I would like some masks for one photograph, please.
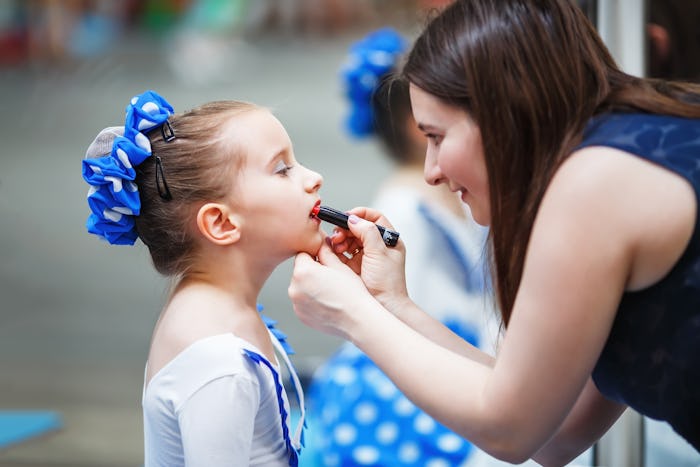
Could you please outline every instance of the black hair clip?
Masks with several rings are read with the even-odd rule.
[[[167,118],[161,127],[161,131],[165,142],[169,142],[175,139],[176,137],[173,129],[169,121],[168,122]]]
[[[164,200],[172,200],[172,196],[165,178],[164,171],[161,159],[159,156],[155,156],[156,185],[157,187],[159,196]]]

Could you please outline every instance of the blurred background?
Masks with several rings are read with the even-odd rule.
[[[82,180],[80,162],[89,143],[103,127],[122,124],[125,105],[132,96],[149,88],[158,91],[180,112],[210,100],[228,99],[247,100],[271,108],[290,133],[299,162],[323,174],[325,181],[321,193],[324,203],[342,209],[369,203],[391,166],[375,144],[349,139],[341,126],[346,110],[337,75],[350,43],[374,28],[390,25],[412,38],[421,28],[430,9],[446,2],[435,0],[0,0],[0,287],[0,466],[142,466],[141,390],[150,334],[167,291],[167,283],[153,271],[146,249],[141,243],[132,248],[107,245],[85,231],[87,186]],[[267,314],[278,320],[297,352],[294,362],[301,374],[308,375],[340,344],[338,340],[307,329],[295,318],[286,293],[292,263],[286,262],[272,275],[260,298]],[[652,52],[645,39],[636,46],[644,58]],[[581,2],[595,16],[600,2]],[[650,64],[642,59],[639,74],[648,72]]]

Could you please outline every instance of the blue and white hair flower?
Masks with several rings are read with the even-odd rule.
[[[102,131],[88,149],[86,158],[82,162],[82,173],[84,180],[91,186],[88,195],[88,203],[92,213],[89,217],[86,224],[88,232],[101,236],[112,244],[124,244],[133,245],[138,237],[135,227],[134,217],[140,214],[141,205],[137,186],[134,182],[136,175],[135,167],[152,155],[150,142],[145,133],[157,127],[167,124],[167,120],[174,112],[172,106],[163,98],[153,91],[147,91],[132,98],[126,109],[125,127],[111,127]],[[101,157],[108,152],[101,149],[111,141],[111,151],[108,156]]]
[[[393,28],[385,27],[371,33],[351,46],[348,57],[341,69],[341,77],[343,82],[345,95],[351,104],[351,109],[346,121],[346,126],[351,135],[358,137],[363,137],[372,134],[374,130],[374,118],[371,101],[374,93],[382,77],[394,69],[399,58],[406,48],[406,40],[397,32]]]

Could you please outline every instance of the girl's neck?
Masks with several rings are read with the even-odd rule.
[[[230,250],[222,251],[207,251],[200,258],[180,280],[176,288],[195,285],[206,286],[217,289],[219,294],[226,295],[231,300],[246,308],[255,308],[260,291],[271,274],[274,270],[273,266],[262,263],[258,260],[248,258],[244,255],[235,253]]]
[[[222,276],[218,276],[206,273],[189,272],[177,281],[172,290],[171,296],[175,296],[182,293],[195,290],[201,291],[236,305],[236,309],[255,309],[258,297],[261,287],[232,277]]]
[[[162,311],[154,330],[149,358],[149,377],[188,346],[203,338],[230,333],[241,338],[255,347],[271,362],[277,363],[273,345],[266,326],[257,310],[258,296],[265,282],[274,269],[274,262],[265,258],[248,258],[241,249],[202,248],[198,261],[173,286],[168,303]]]
[[[175,285],[168,303],[162,311],[153,332],[148,361],[148,381],[161,368],[189,346],[202,339],[219,335],[232,334],[251,344],[269,360],[276,363],[273,345],[266,326],[257,310],[256,297],[251,298],[245,293],[241,293],[234,287],[223,287],[216,281],[209,280],[205,277],[189,274]]]

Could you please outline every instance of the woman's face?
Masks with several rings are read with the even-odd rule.
[[[469,205],[473,217],[480,225],[489,225],[491,220],[490,211],[489,187],[480,130],[468,114],[462,109],[447,104],[411,83],[410,92],[412,109],[418,128],[424,133],[428,140],[424,169],[424,175],[427,182],[432,185],[445,184],[454,192],[459,192],[462,201]]]
[[[319,200],[318,192],[323,182],[321,175],[300,165],[295,159],[291,141],[282,124],[268,110],[259,109],[233,117],[226,134],[232,138],[233,146],[243,153],[244,161],[241,169],[235,178],[232,201],[242,220],[242,242],[260,250],[260,254],[272,258],[288,257],[301,251],[316,255],[323,239],[318,219],[310,217],[311,211]]]

